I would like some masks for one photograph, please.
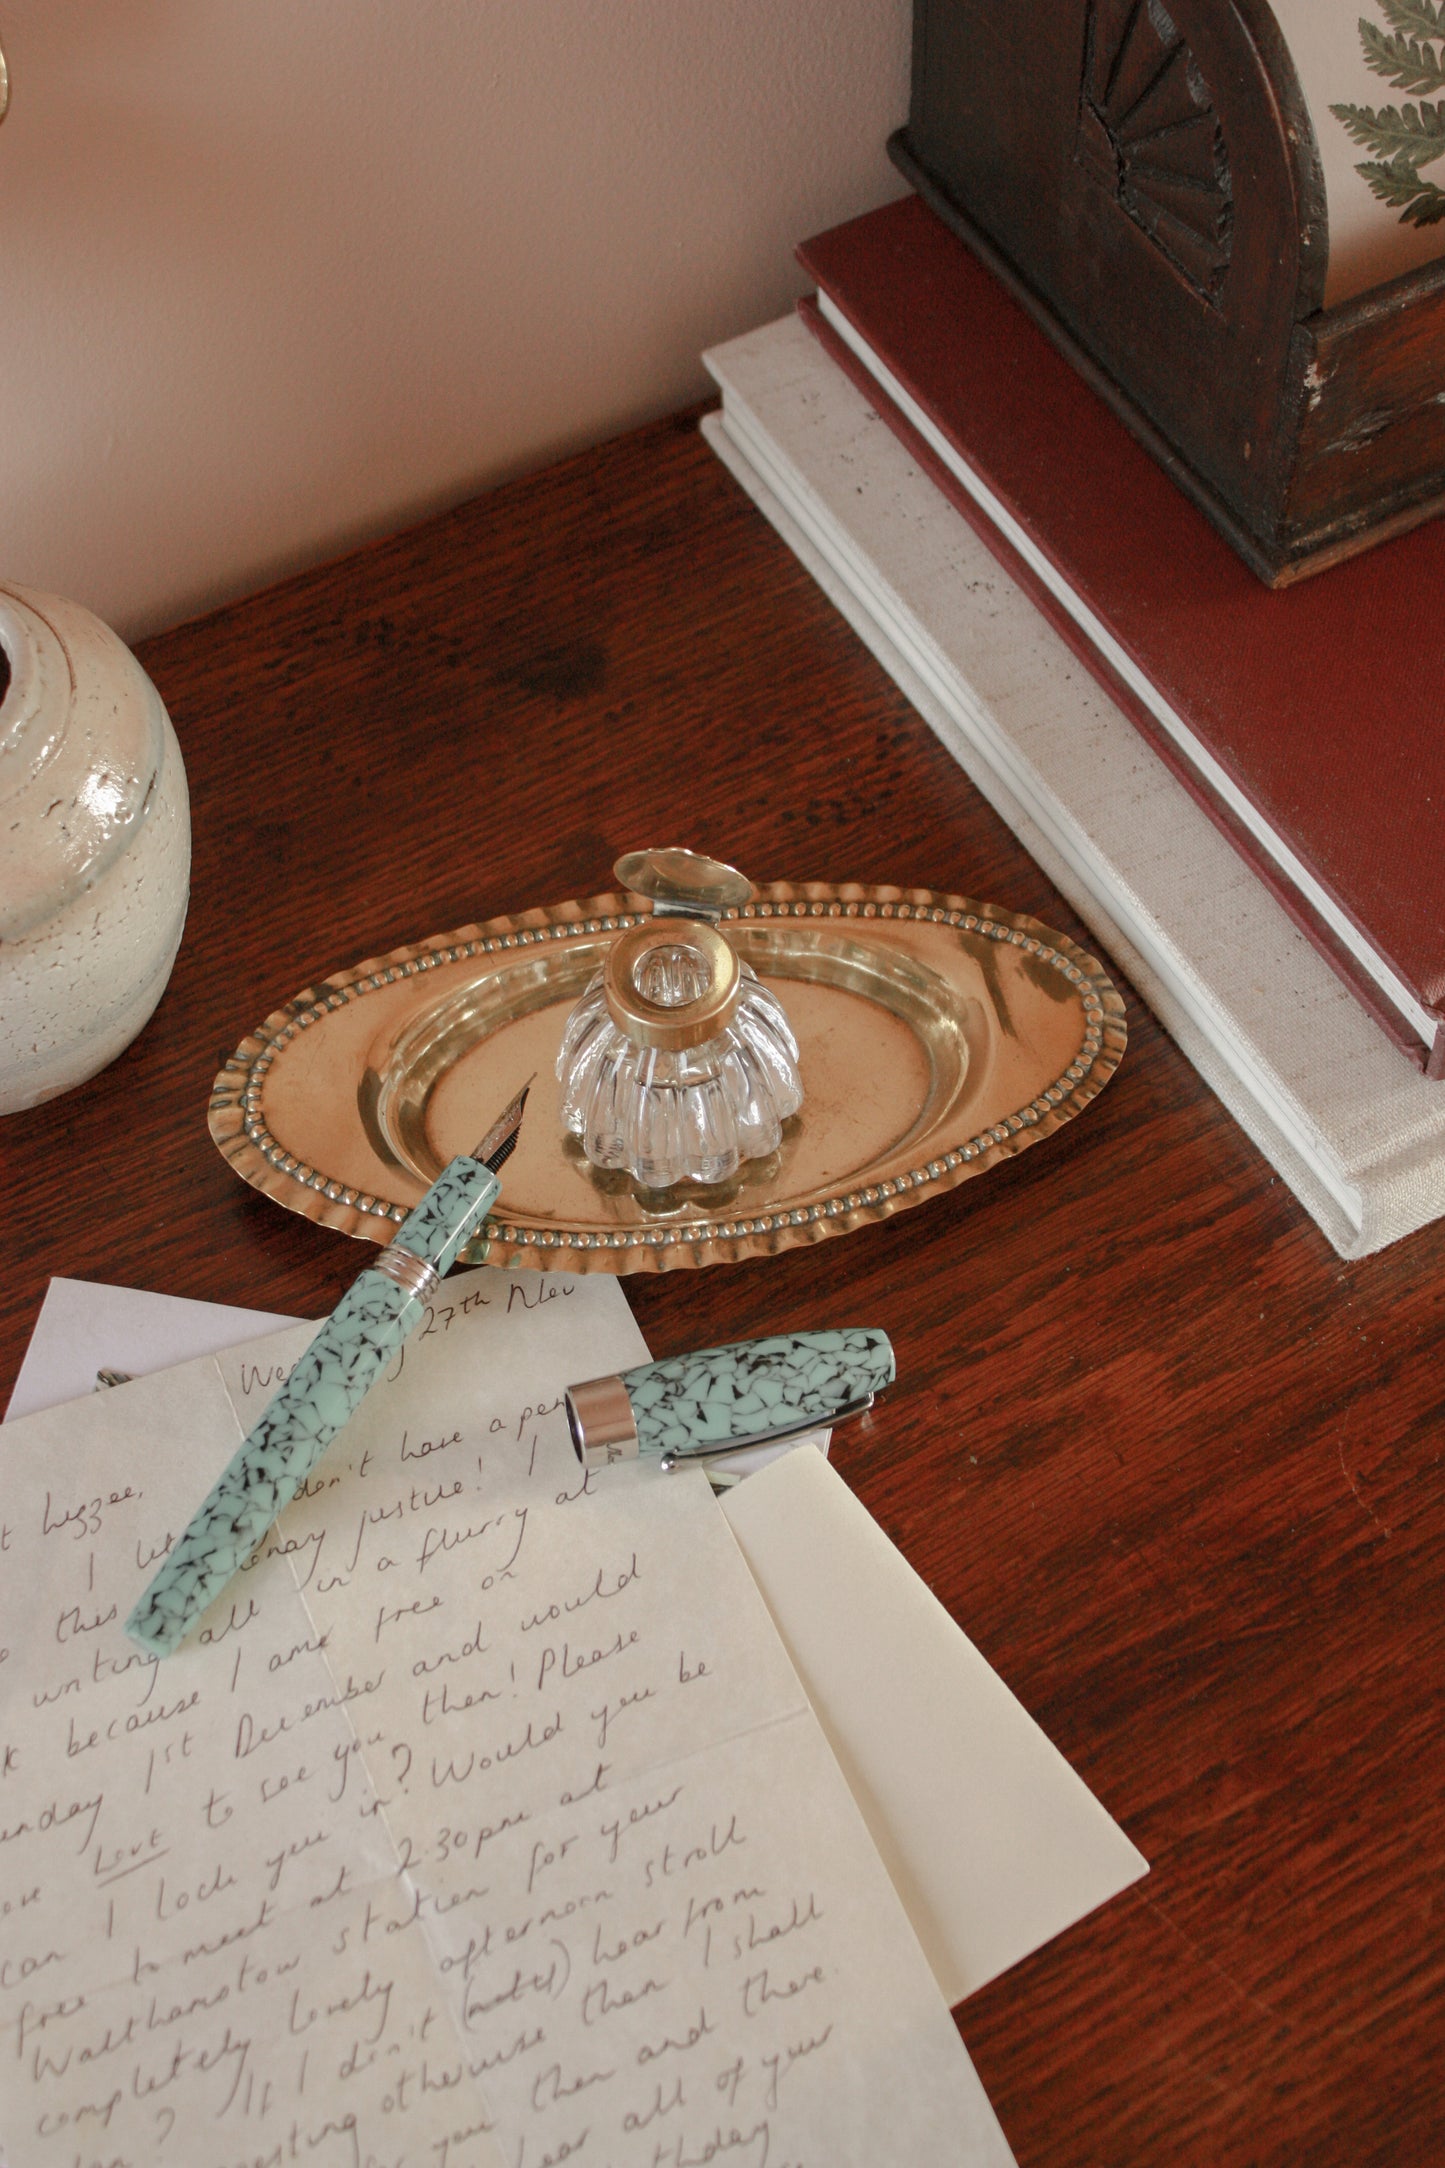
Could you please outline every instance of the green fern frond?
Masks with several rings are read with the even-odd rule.
[[[1445,189],[1422,177],[1420,168],[1445,154],[1445,103],[1425,103],[1421,94],[1445,91],[1445,0],[1375,0],[1386,29],[1361,17],[1357,22],[1366,67],[1398,90],[1415,93],[1421,103],[1380,107],[1349,103],[1332,104],[1330,110],[1354,142],[1376,156],[1354,168],[1378,199],[1398,211],[1400,222],[1422,226],[1445,222]]]
[[[1390,106],[1378,109],[1350,104],[1332,105],[1331,110],[1356,142],[1377,153],[1381,161],[1393,166],[1407,163],[1412,168],[1429,162],[1445,153],[1445,104],[1434,105],[1422,102],[1419,106],[1408,104],[1401,109]]]
[[[1389,37],[1369,22],[1361,20],[1359,27],[1366,65],[1375,73],[1384,77],[1396,88],[1418,92],[1430,92],[1445,88],[1445,56],[1438,58],[1432,48],[1398,34]]]
[[[1378,0],[1381,13],[1392,27],[1408,35],[1428,38],[1445,36],[1445,0]],[[1362,30],[1368,26],[1361,20]]]
[[[1419,226],[1435,224],[1445,220],[1445,191],[1432,182],[1423,180],[1409,161],[1399,161],[1391,164],[1361,163],[1355,169],[1367,182],[1374,194],[1389,206],[1400,210],[1401,220]]]
[[[1378,116],[1374,109],[1343,103],[1330,105],[1330,111],[1345,127],[1352,139],[1366,148],[1381,148],[1377,135]]]
[[[1402,212],[1402,219],[1417,226],[1431,225],[1445,221],[1445,191],[1433,183],[1426,183],[1420,194]]]

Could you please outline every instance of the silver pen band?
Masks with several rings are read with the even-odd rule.
[[[430,1262],[393,1241],[379,1253],[372,1268],[424,1303],[432,1302],[440,1283],[440,1275]]]
[[[608,1375],[567,1388],[564,1398],[569,1425],[577,1456],[584,1468],[591,1469],[639,1457],[639,1436],[629,1396],[620,1375]]]

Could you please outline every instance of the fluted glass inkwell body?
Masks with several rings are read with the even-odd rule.
[[[734,869],[688,851],[671,849],[628,854],[613,869],[620,882],[653,903],[653,917],[619,934],[568,1019],[557,1061],[562,1123],[596,1168],[627,1173],[643,1189],[666,1192],[683,1183],[713,1185],[730,1180],[746,1160],[764,1158],[777,1149],[784,1123],[803,1103],[797,1043],[781,1004],[727,940],[718,923],[723,912],[748,900],[753,885]]]

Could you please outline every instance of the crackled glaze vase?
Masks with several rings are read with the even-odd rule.
[[[129,1045],[150,1017],[166,985],[182,934],[189,892],[190,844],[188,793],[179,745],[161,700],[136,659],[110,629],[78,604],[18,587],[0,585],[0,1114],[32,1106],[87,1081]]]

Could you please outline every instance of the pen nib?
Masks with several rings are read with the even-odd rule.
[[[486,1166],[497,1175],[514,1150],[520,1131],[523,1113],[533,1079],[529,1078],[518,1094],[486,1132],[471,1154],[473,1158]]]

